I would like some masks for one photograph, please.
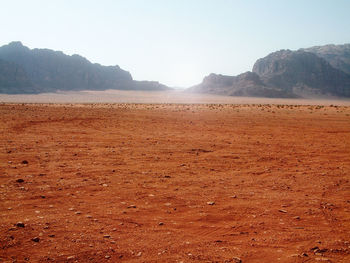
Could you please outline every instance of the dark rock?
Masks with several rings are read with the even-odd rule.
[[[15,181],[18,183],[23,183],[24,181],[24,179],[20,178]]]
[[[26,225],[22,222],[18,222],[15,224],[17,227],[24,228],[25,226]]]
[[[31,239],[33,242],[39,242],[40,240],[40,238],[39,237],[35,237]]]
[[[28,161],[27,160],[23,160],[22,163],[23,164],[28,164]]]

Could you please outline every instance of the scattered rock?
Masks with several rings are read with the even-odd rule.
[[[233,262],[238,263],[242,263],[242,260],[241,259],[237,257],[234,257],[232,258]]]
[[[22,163],[23,164],[28,164],[28,161],[27,160],[23,160]]]
[[[40,238],[39,237],[35,237],[31,239],[33,242],[39,242],[40,240]]]
[[[216,203],[213,201],[209,201],[208,200],[207,205],[214,205]]]
[[[136,205],[130,205],[126,208],[136,208]]]
[[[76,259],[75,258],[75,256],[69,256],[65,259],[70,260]]]
[[[163,222],[159,222],[158,225],[160,225],[160,226],[165,224]]]
[[[138,257],[140,257],[142,254],[142,252],[139,252],[135,255]]]
[[[18,183],[23,183],[24,181],[24,179],[20,179],[22,178],[18,179],[15,181]]]
[[[287,213],[287,211],[282,209],[277,210],[282,213]]]
[[[26,225],[22,222],[17,222],[15,225],[18,227],[24,228],[25,226]]]
[[[107,184],[102,184],[103,187],[107,187],[109,185]]]
[[[111,236],[107,234],[106,234],[102,237],[106,238],[110,238]]]
[[[294,218],[293,216],[293,219],[300,220],[300,217],[299,216],[295,216]]]
[[[75,214],[79,215],[83,212],[80,211],[76,211],[78,212],[75,212]]]
[[[108,259],[112,256],[106,255],[105,258]]]

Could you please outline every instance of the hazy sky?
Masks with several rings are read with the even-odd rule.
[[[13,41],[19,41],[31,48],[48,48],[62,51],[69,55],[77,53],[92,61],[105,65],[118,65],[132,74],[135,80],[157,80],[167,85],[185,87],[199,83],[204,76],[212,72],[230,75],[236,75],[252,69],[254,62],[259,58],[279,49],[295,49],[317,45],[350,43],[350,0],[244,0],[240,1],[230,0],[93,0],[0,0],[1,17],[0,46]]]

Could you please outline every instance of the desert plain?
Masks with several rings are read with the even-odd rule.
[[[329,105],[231,104],[60,104],[2,103],[0,110],[0,262],[350,262],[350,107]]]

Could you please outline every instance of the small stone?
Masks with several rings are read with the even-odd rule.
[[[31,239],[33,242],[39,242],[40,240],[40,238],[39,237],[35,237]]]
[[[15,181],[18,183],[23,183],[24,181],[24,179],[20,179],[22,178],[18,179]]]
[[[83,212],[80,211],[76,211],[78,212],[75,212],[75,214],[79,215]]]
[[[26,225],[22,222],[17,222],[15,225],[18,227],[24,228],[25,226]]]
[[[28,161],[27,160],[23,160],[22,163],[23,164],[28,164]]]
[[[293,219],[300,220],[300,217],[299,216],[295,216],[294,218],[293,216]]]
[[[233,262],[238,263],[242,263],[242,260],[241,259],[237,257],[234,257],[232,258]]]
[[[76,209],[72,208],[67,209],[70,211],[74,211]]]
[[[160,225],[160,226],[165,224],[163,222],[159,222],[158,225]]]
[[[75,258],[75,256],[69,256],[65,259],[70,260],[76,259]]]
[[[102,237],[106,238],[110,238],[111,236],[107,234]]]
[[[112,256],[106,255],[105,258],[108,259]]]
[[[136,205],[130,205],[126,208],[136,208]]]
[[[207,205],[214,205],[216,203],[213,201],[209,201],[208,200]]]
[[[287,211],[282,209],[277,210],[282,213],[287,213]]]
[[[102,184],[103,187],[107,187],[109,185],[107,184]]]
[[[140,257],[142,254],[142,252],[139,252],[135,255],[138,257]]]
[[[87,218],[92,218],[92,216],[90,215],[86,215]]]

